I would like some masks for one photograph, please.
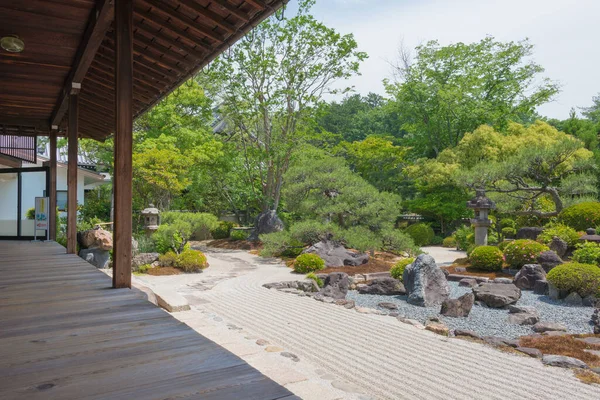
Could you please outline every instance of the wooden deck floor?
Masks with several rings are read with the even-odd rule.
[[[286,389],[272,381],[231,353],[204,337],[147,301],[142,293],[134,289],[110,289],[110,278],[75,255],[66,255],[64,248],[55,243],[0,242],[0,399],[176,399],[298,399]]]

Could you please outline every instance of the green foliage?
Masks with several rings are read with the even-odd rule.
[[[399,261],[390,269],[390,273],[393,278],[398,280],[403,281],[403,273],[406,267],[410,264],[414,262],[414,258],[408,258]]]
[[[307,280],[308,279],[311,279],[315,281],[320,288],[324,287],[324,283],[322,279],[317,276],[314,272],[311,272],[306,275]]]
[[[456,248],[457,246],[457,241],[455,237],[451,236],[444,238],[442,242],[442,246],[448,248]]]
[[[292,238],[308,246],[312,245],[324,239],[333,234],[333,229],[332,225],[319,222],[315,220],[306,220],[294,223],[293,225],[289,227],[289,231]]]
[[[176,265],[177,261],[177,255],[174,251],[169,251],[164,254],[159,255],[159,260],[158,260],[161,266],[166,267],[173,267]]]
[[[233,229],[230,234],[230,238],[231,240],[236,241],[247,240],[249,235],[249,233],[247,230]]]
[[[413,63],[411,57],[402,50],[397,72],[398,82],[386,85],[387,92],[393,97],[396,109],[403,123],[402,127],[409,133],[410,143],[421,156],[438,156],[444,149],[456,146],[466,132],[470,132],[484,124],[499,128],[505,128],[510,120],[533,119],[537,106],[550,100],[558,91],[558,84],[538,76],[544,69],[530,60],[533,45],[526,41],[500,43],[489,36],[479,42],[470,44],[458,43],[443,47],[436,41],[431,41],[417,47]]]
[[[576,230],[566,225],[558,223],[560,224],[550,224],[545,226],[543,232],[538,236],[537,240],[542,243],[549,245],[554,237],[558,237],[566,242],[569,247],[574,247],[578,243],[579,239],[579,235]]]
[[[544,251],[549,250],[547,246],[532,240],[525,239],[521,239],[510,242],[504,249],[505,262],[512,268],[520,268],[526,264],[532,264],[536,263],[537,257]]]
[[[379,235],[363,226],[357,226],[341,231],[339,234],[346,247],[352,248],[361,251],[361,252],[378,250],[383,246]]]
[[[499,271],[502,269],[503,259],[503,254],[498,247],[492,246],[478,246],[470,253],[469,259],[471,266],[477,269],[489,271]]]
[[[566,225],[567,225],[578,231],[585,231],[586,229],[600,225],[600,202],[593,201],[595,202],[584,202],[566,208],[559,214],[559,221]]]
[[[162,254],[164,254],[170,250],[171,250],[178,254],[184,251],[187,243],[191,237],[192,231],[192,227],[189,222],[182,220],[176,220],[169,224],[161,224],[158,229],[153,235],[152,237],[155,243],[157,251]]]
[[[511,227],[503,227],[501,231],[503,236],[506,238],[513,238],[515,237],[517,232],[515,228]]]
[[[428,224],[422,223],[416,223],[408,226],[405,230],[407,234],[411,236],[417,246],[426,246],[432,243],[435,234],[432,228]]]
[[[443,244],[444,238],[436,235],[436,236],[433,237],[431,241],[431,245],[433,245],[438,246]]]
[[[600,269],[597,265],[573,262],[569,262],[558,266],[552,269],[547,275],[547,280],[552,284],[559,289],[570,293],[576,292],[583,297],[593,295],[600,298]]]
[[[474,229],[470,226],[461,226],[455,231],[454,236],[457,242],[457,246],[459,250],[467,250],[468,246],[474,243],[473,241],[474,237]]]
[[[507,245],[511,243],[512,241],[505,240],[505,241],[500,242],[497,247],[498,247],[503,253]]]
[[[231,230],[235,225],[234,223],[227,221],[219,221],[217,226],[210,231],[211,235],[213,239],[225,239],[230,237]]]
[[[191,228],[191,233],[190,238],[201,240],[207,239],[212,231],[220,226],[220,222],[216,216],[208,213],[184,212],[163,212],[161,215],[161,222],[164,224],[172,224],[179,221],[182,221],[189,224]]]
[[[295,244],[295,239],[293,239],[288,231],[281,231],[268,234],[263,234],[259,236],[260,241],[263,243],[263,247],[260,253],[261,256],[266,257],[270,257],[277,256],[281,255],[288,250],[296,247]]]
[[[397,229],[393,229],[389,228],[382,231],[380,235],[382,244],[381,246],[381,250],[397,254],[403,253],[418,254],[419,252],[418,246],[416,246],[411,236]]]
[[[580,263],[589,264],[593,264],[597,265],[600,264],[600,244],[592,242],[586,242],[578,245],[572,256],[573,261]]]
[[[34,220],[35,218],[35,207],[31,207],[33,208],[29,208],[26,212],[26,219],[30,220]]]
[[[139,235],[135,237],[135,238],[138,244],[138,252],[141,253],[148,253],[157,252],[154,240],[152,238],[145,235]]]
[[[294,263],[294,271],[298,273],[306,274],[306,273],[318,271],[325,268],[324,260],[315,254],[306,253],[298,256]]]
[[[148,264],[144,264],[140,266],[139,265],[137,272],[141,274],[146,274],[149,269],[153,268],[152,265]]]
[[[500,221],[500,225],[502,228],[509,227],[513,228],[514,230],[516,227],[516,223],[513,219],[507,218],[502,218]]]
[[[83,221],[90,221],[96,219],[104,221],[110,221],[111,214],[111,206],[112,186],[107,184],[108,185],[102,185],[91,190],[85,192],[85,200],[83,204],[78,207],[78,218]]]
[[[187,249],[180,253],[177,257],[176,263],[176,267],[181,269],[185,272],[197,272],[202,270],[208,267],[206,256],[201,252],[197,250]]]

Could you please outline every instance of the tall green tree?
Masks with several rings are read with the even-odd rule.
[[[530,122],[535,116],[536,107],[550,100],[558,91],[558,84],[540,76],[544,69],[530,59],[534,47],[526,40],[515,42],[499,42],[488,36],[480,42],[469,44],[459,43],[442,47],[436,40],[417,47],[414,61],[407,52],[402,52],[397,68],[397,81],[386,83],[387,92],[394,98],[403,128],[409,133],[406,140],[422,156],[435,157],[445,149],[457,145],[466,132],[471,132],[484,123],[501,130],[506,128],[509,120]]]
[[[224,117],[231,135],[231,141],[235,141],[245,160],[245,175],[256,193],[260,195],[260,211],[264,213],[279,208],[284,173],[288,169],[293,149],[306,138],[307,128],[314,117],[314,110],[325,92],[333,92],[331,85],[334,81],[347,78],[357,73],[361,61],[366,58],[366,54],[356,50],[358,45],[352,35],[343,35],[319,22],[309,13],[315,0],[301,0],[296,15],[284,16],[281,11],[261,24],[229,50],[224,52],[210,68],[211,79],[220,83],[217,97],[220,101],[219,111]]]
[[[594,123],[600,123],[600,94],[593,97],[592,100],[593,104],[591,106],[582,108],[582,112],[583,116]]]

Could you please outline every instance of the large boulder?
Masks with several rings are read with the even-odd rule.
[[[97,248],[91,248],[87,249],[81,249],[78,255],[89,263],[97,267],[103,269],[108,268],[110,259],[110,251]]]
[[[259,235],[283,231],[284,229],[284,224],[277,214],[275,210],[269,210],[258,215],[255,221],[255,229],[251,233],[248,239],[254,241],[259,240]]]
[[[514,279],[514,284],[519,288],[523,290],[533,290],[536,282],[537,281],[546,279],[546,273],[540,264],[525,264],[519,271],[516,275]]]
[[[549,250],[541,253],[537,258],[537,263],[541,265],[545,272],[548,272],[555,267],[563,263],[563,261],[559,255],[555,251]]]
[[[360,253],[349,250],[337,242],[330,240],[322,240],[305,250],[304,253],[318,254],[324,261],[327,267],[358,266],[367,263],[369,260],[369,255],[365,253]]]
[[[367,284],[358,285],[357,289],[360,294],[389,295],[403,295],[407,293],[404,286],[400,281],[390,277],[388,278],[377,278],[373,280]]]
[[[600,308],[596,308],[593,313],[592,316],[591,321],[593,325],[593,330],[594,334],[600,334]]]
[[[560,258],[564,257],[568,249],[568,243],[562,239],[556,236],[555,235],[549,245],[550,250],[555,252],[558,256]]]
[[[324,281],[324,284],[319,293],[320,294],[327,297],[331,297],[335,299],[343,299],[345,298],[349,288],[349,279],[346,273],[339,272],[335,272],[327,275]]]
[[[77,240],[81,249],[89,249],[111,250],[113,246],[112,233],[99,227],[96,228],[79,232],[77,234]]]
[[[449,317],[467,317],[472,309],[474,302],[474,295],[471,293],[467,293],[456,299],[445,299],[442,303],[440,314]]]
[[[414,262],[406,267],[403,273],[403,280],[408,296],[408,303],[419,306],[429,307],[441,304],[444,300],[448,299],[450,292],[446,277],[441,268],[437,266],[434,258],[426,254],[421,254],[416,258]]]
[[[472,289],[475,296],[475,299],[482,302],[489,307],[496,308],[501,308],[507,306],[507,305],[516,303],[521,297],[521,290],[513,284],[493,283],[484,283]]]
[[[536,240],[539,235],[543,232],[543,228],[541,227],[524,227],[519,229],[516,235],[516,239],[525,239]]]
[[[138,270],[140,266],[148,264],[151,264],[159,260],[159,253],[139,253],[132,258],[132,268],[133,272]]]
[[[548,282],[545,280],[539,280],[535,282],[533,290],[534,294],[543,295],[547,295],[548,293]]]

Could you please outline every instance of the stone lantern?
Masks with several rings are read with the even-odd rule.
[[[160,224],[159,218],[160,214],[159,209],[155,208],[153,204],[149,204],[149,207],[145,209],[140,213],[144,219],[144,223],[143,221],[145,231],[148,236],[154,233],[158,228]]]
[[[482,189],[477,189],[475,198],[467,202],[467,207],[474,209],[475,217],[471,221],[475,231],[475,245],[479,246],[482,245],[487,245],[487,235],[488,229],[491,225],[491,221],[488,217],[489,215],[489,211],[495,209],[496,207],[495,203],[490,199],[485,196],[485,191]]]

